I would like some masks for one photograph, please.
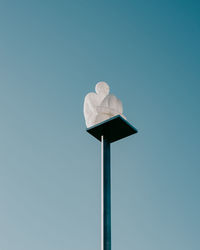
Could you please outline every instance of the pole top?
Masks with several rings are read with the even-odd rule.
[[[133,126],[126,120],[120,115],[117,115],[113,117],[102,122],[98,124],[88,128],[86,131],[93,136],[98,140],[101,141],[101,137],[102,135],[111,143],[119,140],[129,136],[133,134],[137,133],[137,129]]]

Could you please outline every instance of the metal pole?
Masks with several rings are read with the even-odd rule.
[[[101,136],[101,250],[111,250],[111,179],[110,160],[110,142],[103,136]]]

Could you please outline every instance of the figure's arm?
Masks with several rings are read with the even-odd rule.
[[[88,127],[92,126],[93,124],[94,126],[95,119],[97,114],[96,107],[96,94],[94,93],[88,93],[85,98],[84,103],[84,115],[87,128]]]

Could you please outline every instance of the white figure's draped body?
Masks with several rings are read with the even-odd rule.
[[[89,93],[85,96],[84,105],[84,114],[86,125],[88,128],[104,121],[114,116],[119,115],[126,119],[123,114],[122,115],[123,111],[122,103],[117,97],[111,94],[109,94],[110,90],[109,85],[105,82],[98,82],[96,85],[95,89],[96,93],[94,92]]]

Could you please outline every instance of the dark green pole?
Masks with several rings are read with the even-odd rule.
[[[101,250],[111,250],[111,177],[110,158],[110,142],[103,136],[101,136]]]

